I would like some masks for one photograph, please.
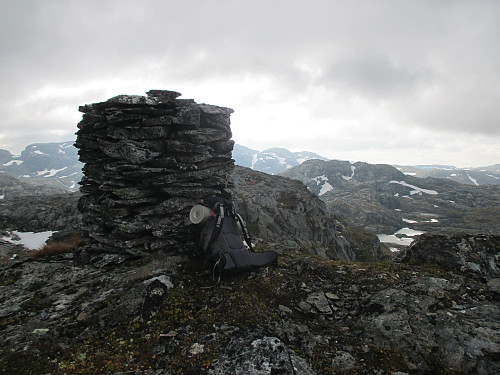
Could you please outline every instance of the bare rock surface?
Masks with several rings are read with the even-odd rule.
[[[299,252],[291,255],[282,254],[277,266],[223,280],[215,285],[198,273],[200,265],[162,252],[133,261],[120,254],[109,254],[102,263],[80,267],[75,265],[72,253],[33,260],[23,255],[0,263],[0,343],[0,368],[19,373],[87,374],[102,373],[168,374],[176,373],[219,374],[246,371],[261,374],[322,374],[326,373],[381,374],[494,374],[499,372],[500,338],[500,296],[495,277],[486,282],[482,276],[459,268],[448,268],[428,263],[359,263],[324,260]],[[442,247],[427,249],[439,254]]]

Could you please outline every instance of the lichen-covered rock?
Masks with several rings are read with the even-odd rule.
[[[261,338],[239,337],[231,341],[228,345],[226,351],[223,350],[219,357],[210,370],[208,374],[217,375],[231,374],[240,375],[250,374],[259,375],[286,374],[303,375],[312,375],[316,373],[305,360],[297,355],[286,346],[279,338],[265,336]]]

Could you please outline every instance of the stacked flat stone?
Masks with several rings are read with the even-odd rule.
[[[180,94],[172,91],[152,90],[145,96],[120,95],[106,101],[82,106],[78,109],[85,114],[78,127],[76,146],[79,150],[80,161],[84,163],[80,192],[84,193],[78,205],[83,214],[84,230],[92,243],[90,247],[98,252],[141,255],[158,250],[181,253],[189,250],[189,244],[196,241],[193,226],[189,222],[189,210],[201,199],[214,195],[230,197],[228,177],[235,165],[231,155],[234,143],[231,139],[230,120],[232,109],[197,103],[193,100],[176,99]]]

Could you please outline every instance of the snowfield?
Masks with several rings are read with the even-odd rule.
[[[410,193],[411,195],[416,194],[421,194],[423,193],[431,195],[436,195],[440,194],[436,191],[434,190],[420,188],[416,186],[409,184],[404,181],[398,181],[392,180],[388,183],[399,184],[408,187],[412,188],[413,189]]]

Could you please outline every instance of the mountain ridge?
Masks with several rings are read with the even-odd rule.
[[[19,156],[13,155],[7,150],[0,150],[0,170],[25,182],[37,184],[42,184],[74,191],[78,190],[77,182],[81,180],[83,164],[78,160],[77,148],[73,147],[73,141],[66,142],[36,143],[28,145]],[[235,143],[232,154],[235,164],[269,174],[279,174],[306,161],[314,159],[326,161],[330,160],[315,153],[307,151],[293,152],[283,148],[271,148],[261,151],[255,150]],[[490,166],[471,168],[460,168],[444,165],[421,165],[409,166],[395,165],[393,166],[406,175],[423,178],[430,177],[439,178],[474,186],[490,184],[495,185],[500,184],[500,163]],[[344,177],[349,177],[350,173],[348,169]]]

